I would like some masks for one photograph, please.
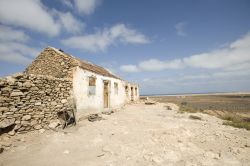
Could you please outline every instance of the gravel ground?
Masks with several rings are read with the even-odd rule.
[[[58,165],[62,166],[71,165],[77,166],[90,165],[119,165],[144,165],[228,165],[250,165],[250,131],[244,130],[222,125],[222,120],[209,115],[198,113],[193,114],[187,113],[180,114],[176,105],[170,103],[166,104],[160,104],[146,105],[142,103],[126,105],[123,109],[110,115],[103,115],[103,120],[92,122],[85,120],[79,122],[77,126],[69,128],[61,132],[57,132],[47,131],[43,133],[38,132],[17,136],[17,141],[13,143],[11,148],[0,155],[0,166],[15,166],[19,165],[32,166],[51,166]],[[190,115],[198,116],[202,120],[189,118]],[[173,110],[167,110],[166,105],[170,106]]]

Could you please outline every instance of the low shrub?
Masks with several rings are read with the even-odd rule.
[[[189,118],[191,119],[198,120],[202,120],[201,117],[193,115],[190,115]]]
[[[238,128],[244,128],[248,130],[250,130],[250,123],[249,122],[239,121],[226,121],[222,123],[224,124],[222,125],[228,125]]]

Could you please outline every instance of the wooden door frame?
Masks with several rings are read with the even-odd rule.
[[[110,89],[111,83],[110,85],[110,80],[103,80],[103,104],[103,108],[110,108]],[[107,107],[104,106],[106,106],[105,103],[105,94],[104,93],[105,93],[104,89],[105,87],[105,83],[107,83],[108,92],[108,96],[107,101],[108,99],[107,103]]]

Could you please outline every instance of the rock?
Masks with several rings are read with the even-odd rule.
[[[30,125],[33,126],[37,124],[38,123],[37,120],[31,120],[31,121]]]
[[[56,127],[60,125],[60,121],[58,120],[53,120],[55,121],[51,121],[49,125],[49,128],[55,129]]]
[[[44,133],[45,131],[45,129],[40,129],[39,131],[40,133]]]
[[[39,106],[43,103],[39,102],[36,102],[35,105],[37,106]]]
[[[35,125],[34,128],[34,129],[39,130],[43,127],[42,126],[38,124],[39,125]]]
[[[30,90],[33,91],[38,91],[39,89],[40,88],[33,86],[35,87],[31,87]]]
[[[0,90],[3,92],[9,92],[13,90],[9,87],[5,87]]]
[[[32,83],[30,82],[26,82],[22,84],[24,85],[23,86],[28,88],[32,87]]]
[[[8,135],[13,136],[15,135],[15,131],[13,130],[9,132],[8,131]]]
[[[13,115],[15,113],[13,112],[6,112],[5,115]]]
[[[51,103],[52,107],[53,106],[57,105],[57,102],[53,101]]]
[[[1,144],[3,147],[10,147],[12,144],[8,141],[2,141]]]
[[[61,102],[63,104],[67,103],[67,100],[66,99],[62,99]]]
[[[23,126],[17,130],[20,131],[18,132],[23,131],[25,130],[25,127]]]
[[[15,91],[13,92],[12,92],[10,96],[12,97],[19,96],[23,96],[24,95],[23,92],[19,91]]]
[[[23,119],[21,120],[26,121],[31,119],[31,115],[26,115],[21,118]]]
[[[4,151],[4,147],[3,149],[2,145],[0,145],[0,154]]]
[[[88,116],[88,120],[91,122],[103,120],[103,119],[100,115],[96,114],[92,114]]]
[[[16,131],[22,127],[20,126],[22,125],[19,124],[15,125],[15,126],[13,130]]]
[[[0,128],[5,128],[10,126],[14,124],[15,124],[15,118],[8,119],[6,118],[0,122]]]
[[[145,104],[148,105],[153,105],[157,103],[154,101],[146,101]]]
[[[15,112],[19,109],[16,108],[10,108],[10,112]]]
[[[64,106],[60,104],[59,104],[55,106],[57,107],[55,108],[62,108]]]
[[[21,125],[23,126],[27,126],[31,124],[27,121],[21,121]],[[20,131],[20,130],[19,129],[19,131]]]
[[[19,79],[23,77],[23,73],[16,73],[12,75],[14,76],[13,77],[17,79]]]
[[[15,124],[21,124],[21,121],[17,120],[16,119]]]
[[[5,107],[0,107],[0,112],[8,112],[9,110],[9,108]]]

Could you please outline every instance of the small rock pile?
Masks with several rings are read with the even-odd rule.
[[[34,130],[39,130],[43,128],[49,128],[49,126],[56,126],[51,124],[58,119],[57,113],[63,109],[72,109],[71,93],[72,87],[72,83],[69,79],[56,78],[47,76],[27,74],[20,73],[13,76],[0,79],[0,135],[4,133],[8,132],[9,135],[15,135],[16,132],[20,132]]]
[[[88,120],[91,122],[103,120],[104,119],[100,116],[102,115],[96,114],[92,114],[88,116]]]

